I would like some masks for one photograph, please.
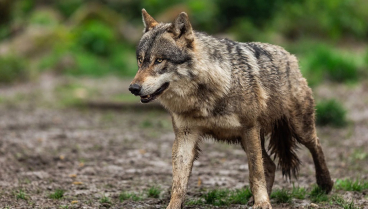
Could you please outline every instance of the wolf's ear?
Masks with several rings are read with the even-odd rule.
[[[194,39],[193,31],[188,16],[185,12],[181,12],[172,23],[171,27],[167,31],[173,33],[175,39],[185,38],[185,40],[189,43],[191,43]]]
[[[149,15],[145,9],[142,9],[142,17],[144,25],[145,26],[144,33],[149,31],[150,30],[159,23],[154,19],[154,18]]]

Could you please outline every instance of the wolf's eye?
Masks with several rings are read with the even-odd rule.
[[[164,60],[160,58],[159,58],[155,60],[155,63],[160,63]]]
[[[142,63],[143,61],[142,57],[139,57],[138,60],[139,63]]]

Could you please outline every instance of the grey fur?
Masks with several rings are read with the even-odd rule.
[[[317,183],[327,192],[331,191],[333,185],[315,129],[314,118],[314,102],[311,90],[299,71],[297,59],[281,47],[263,43],[242,43],[224,39],[219,39],[200,32],[193,31],[186,13],[181,13],[172,24],[154,22],[149,18],[148,23],[155,25],[145,31],[137,48],[137,53],[139,69],[132,83],[142,86],[140,94],[143,102],[148,100],[144,98],[158,99],[172,115],[176,138],[173,148],[173,171],[174,175],[172,197],[168,208],[180,208],[184,200],[187,183],[193,162],[198,155],[199,145],[201,139],[210,137],[214,139],[231,143],[240,143],[248,155],[248,163],[250,167],[250,184],[254,196],[255,208],[271,208],[268,195],[271,191],[275,173],[275,166],[267,152],[264,146],[265,137],[270,135],[270,153],[279,158],[279,164],[284,175],[290,176],[292,172],[296,176],[300,162],[295,151],[298,142],[306,146],[311,152],[315,163]],[[168,84],[169,88],[162,88]]]

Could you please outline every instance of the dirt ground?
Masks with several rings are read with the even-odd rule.
[[[168,203],[172,177],[171,172],[171,149],[174,139],[170,117],[167,112],[157,109],[152,110],[124,107],[117,109],[76,107],[68,105],[59,106],[58,87],[66,82],[75,82],[82,87],[72,91],[78,96],[86,98],[84,92],[91,88],[99,90],[93,94],[100,98],[112,98],[117,95],[127,93],[128,82],[112,78],[96,80],[90,79],[67,80],[45,75],[39,82],[0,88],[0,208],[165,208]],[[333,180],[347,178],[368,180],[368,83],[361,83],[350,86],[326,84],[313,90],[317,99],[328,98],[335,98],[343,103],[348,110],[349,125],[341,129],[326,127],[318,127],[318,132]],[[208,140],[201,143],[202,153],[194,165],[192,175],[189,182],[188,199],[199,196],[200,191],[217,188],[242,188],[248,185],[248,166],[245,154],[239,145],[229,145]],[[298,179],[294,179],[290,182],[282,178],[281,172],[277,171],[274,188],[292,188],[292,184],[310,189],[315,183],[313,161],[306,149],[302,146],[299,152],[302,165]],[[147,198],[140,201],[127,200],[121,203],[118,197],[122,191],[144,193],[150,186],[158,186],[163,190],[159,199]],[[340,194],[348,201],[353,200],[357,207],[368,208],[368,199],[367,192],[355,192],[337,191],[333,189],[332,194]],[[274,208],[307,208],[310,204],[309,198],[305,200],[295,200],[290,204],[280,204],[272,203]],[[66,191],[63,199],[55,200],[47,197],[57,189],[62,189]],[[209,205],[202,206],[186,206],[186,208],[221,208]],[[111,204],[99,202],[103,196],[110,197]],[[326,204],[317,204],[324,208],[338,208],[338,206]],[[25,199],[16,197],[21,189],[25,194]],[[239,204],[223,208],[246,208]]]

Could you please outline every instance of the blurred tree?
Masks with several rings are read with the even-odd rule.
[[[10,20],[12,8],[14,1],[12,0],[0,0],[0,26],[6,23]]]
[[[54,3],[57,9],[66,17],[68,17],[72,15],[85,1],[83,0],[64,0],[60,1],[53,1],[56,3]]]
[[[224,29],[229,27],[233,25],[239,18],[245,19],[249,19],[252,23],[261,27],[264,23],[272,18],[281,7],[284,4],[288,2],[300,2],[304,0],[275,0],[271,1],[267,0],[234,0],[230,1],[226,0],[216,0],[218,6],[219,12],[217,19],[221,26],[220,29]]]

